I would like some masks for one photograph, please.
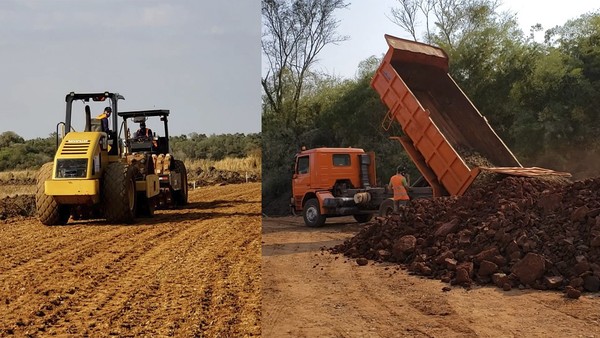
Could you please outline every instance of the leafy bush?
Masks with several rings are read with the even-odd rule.
[[[184,135],[172,137],[170,142],[173,153],[178,157],[190,160],[203,159],[218,161],[227,157],[240,158],[246,157],[261,150],[261,133],[255,133],[246,135],[242,133],[214,135],[207,136],[204,134],[193,133],[188,136]]]
[[[37,168],[43,164],[52,160],[55,150],[55,137],[52,135],[45,139],[39,138],[25,141],[22,137],[11,131],[0,133],[0,171],[20,169]]]

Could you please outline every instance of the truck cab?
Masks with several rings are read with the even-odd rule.
[[[320,226],[324,224],[326,217],[353,215],[358,222],[367,222],[372,216],[373,212],[377,212],[382,199],[391,194],[386,192],[387,188],[376,187],[375,170],[375,159],[373,153],[368,153],[359,148],[316,148],[300,151],[296,156],[292,184],[292,193],[291,206],[293,213],[302,212],[307,226]]]

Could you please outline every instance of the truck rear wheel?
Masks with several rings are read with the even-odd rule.
[[[36,210],[37,216],[41,223],[48,226],[59,225],[63,225],[67,223],[70,216],[70,207],[67,205],[61,205],[57,203],[53,196],[45,195],[45,186],[44,182],[52,178],[53,163],[51,162],[43,165],[40,169],[37,176],[36,197]]]
[[[175,201],[177,205],[187,205],[188,201],[188,191],[187,172],[185,166],[183,162],[179,160],[174,160],[174,170],[181,175],[181,189],[173,192],[173,196]]]
[[[353,216],[355,220],[359,223],[364,223],[369,222],[372,218],[373,215],[371,214],[354,214]]]
[[[385,199],[381,204],[379,210],[379,216],[384,217],[388,217],[393,213],[394,209],[394,201],[391,199]]]
[[[135,217],[136,207],[135,172],[135,167],[120,162],[110,163],[106,169],[103,180],[103,199],[104,213],[107,221],[115,223],[132,223]]]
[[[303,208],[303,216],[305,224],[310,227],[319,227],[323,226],[327,218],[321,214],[318,200],[315,198],[308,200],[305,204]]]

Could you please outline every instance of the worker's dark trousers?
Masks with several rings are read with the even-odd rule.
[[[394,213],[398,213],[400,205],[406,205],[408,202],[408,200],[394,200]]]

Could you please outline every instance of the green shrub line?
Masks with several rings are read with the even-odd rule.
[[[227,158],[242,158],[250,156],[256,156],[261,154],[261,133],[252,133],[246,134],[242,133],[210,135],[192,133],[188,135],[173,136],[170,140],[173,156],[182,160],[194,160],[207,159],[213,161],[218,161]],[[56,134],[51,134],[46,138],[38,138],[27,140],[12,131],[0,132],[0,172],[15,170],[36,169],[53,159],[56,149]]]

